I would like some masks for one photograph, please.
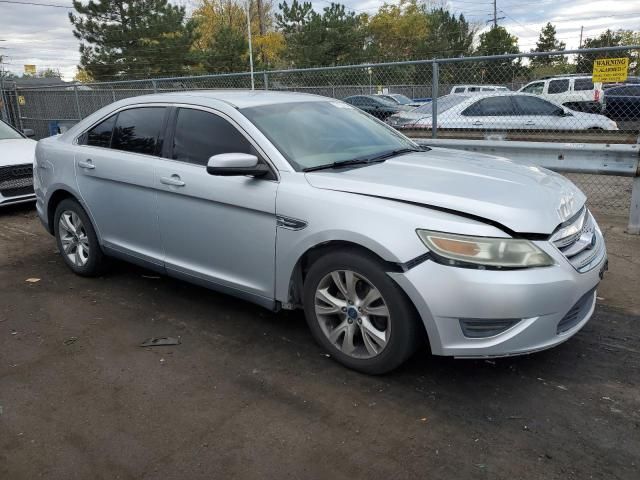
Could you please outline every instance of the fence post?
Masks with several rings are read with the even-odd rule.
[[[24,129],[23,121],[20,106],[19,96],[18,94],[17,85],[14,81],[14,90],[15,100],[17,108],[18,117],[18,121],[20,128],[21,131],[25,130]]]
[[[629,218],[628,233],[633,234],[640,234],[640,170],[637,176],[633,177],[633,182],[631,198]]]
[[[151,80],[152,84],[153,92],[156,93],[157,93],[157,87],[156,80],[154,79]]]
[[[264,90],[269,90],[269,87],[268,74],[265,70],[263,73],[263,76]]]
[[[113,102],[117,101],[116,100],[115,90],[113,86],[113,85],[111,86]]]
[[[2,105],[2,118],[5,122],[10,123],[9,120],[7,101],[6,102],[4,87],[4,76],[2,71],[0,71],[0,102]]]
[[[76,107],[77,111],[78,118],[79,122],[83,118],[81,112],[79,98],[78,90],[77,85],[74,85],[74,90]]]
[[[437,105],[439,81],[439,68],[438,63],[434,60],[432,64],[432,138],[437,138]]]

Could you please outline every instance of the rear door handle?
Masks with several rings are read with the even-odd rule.
[[[182,181],[178,175],[173,175],[170,177],[161,177],[160,180],[161,183],[166,185],[175,186],[184,186],[186,185],[184,181]]]
[[[78,161],[78,166],[84,169],[89,169],[87,170],[95,169],[95,165],[93,164],[91,159],[87,159],[87,161]]]
[[[530,126],[536,125],[535,124],[535,122],[533,121],[529,121],[525,122],[525,125]]]
[[[484,123],[481,121],[477,120],[473,122],[473,125],[476,126],[480,126]]]

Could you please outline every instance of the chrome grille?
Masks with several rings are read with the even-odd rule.
[[[604,255],[605,250],[603,237],[591,213],[584,207],[579,213],[552,235],[551,241],[578,271],[582,273],[590,270],[599,264]]]

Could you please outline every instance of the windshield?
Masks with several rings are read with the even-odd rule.
[[[401,134],[364,113],[358,109],[339,101],[314,101],[277,104],[246,108],[240,110],[278,149],[294,168],[300,170],[362,157],[374,156],[390,151],[409,148],[413,149],[420,148]]]
[[[444,112],[468,99],[468,96],[457,94],[459,95],[448,95],[441,97],[437,99],[437,109],[438,113]],[[423,113],[426,115],[430,115],[432,112],[432,107],[433,103],[430,102],[415,109],[411,112],[416,112]]]
[[[25,138],[4,122],[0,121],[0,140],[19,139]]]
[[[405,105],[414,102],[409,98],[401,94],[393,94],[389,96],[393,97],[398,103],[403,104]]]

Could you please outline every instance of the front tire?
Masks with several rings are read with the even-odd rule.
[[[54,216],[54,231],[58,248],[60,253],[68,267],[76,274],[89,277],[99,275],[103,272],[105,265],[105,257],[100,247],[96,233],[87,214],[77,201],[70,199],[65,199],[57,206]]]
[[[311,265],[304,282],[304,308],[307,322],[316,341],[343,365],[367,374],[383,374],[396,368],[412,355],[420,338],[417,315],[413,306],[402,290],[386,273],[383,263],[356,249],[345,249],[325,254]]]

